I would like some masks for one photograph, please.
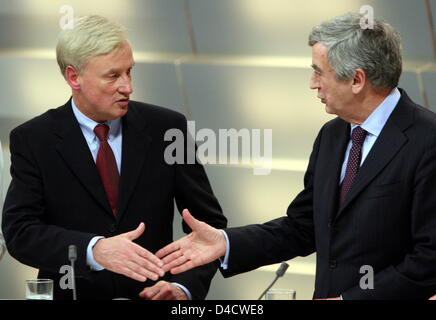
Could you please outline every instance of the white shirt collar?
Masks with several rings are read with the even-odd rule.
[[[84,135],[88,142],[92,142],[96,137],[94,133],[94,128],[100,123],[93,120],[88,117],[81,112],[75,103],[72,97],[71,102],[73,112],[81,128]],[[105,121],[104,124],[108,125],[110,129],[109,131],[108,140],[110,141],[120,134],[121,130],[121,118],[116,118],[118,119]]]
[[[401,93],[399,92],[398,88],[394,88],[388,96],[377,106],[366,120],[360,126],[370,134],[378,137],[380,133],[385,125],[389,117],[395,108],[398,102],[401,97]],[[351,124],[351,131],[358,125],[356,124]]]

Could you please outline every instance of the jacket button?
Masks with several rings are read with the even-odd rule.
[[[330,268],[333,269],[337,267],[337,261],[335,260],[330,260],[329,265]]]
[[[109,227],[109,232],[114,233],[116,230],[116,225],[115,224],[111,224]]]
[[[330,222],[327,224],[328,228],[331,228],[331,223]]]

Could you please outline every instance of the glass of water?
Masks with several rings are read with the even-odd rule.
[[[292,289],[271,289],[266,292],[266,300],[296,300],[296,291]]]
[[[38,279],[34,280],[26,280],[26,295],[25,295],[27,300],[53,300],[53,280],[49,279]]]

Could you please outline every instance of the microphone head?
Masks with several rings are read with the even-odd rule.
[[[77,246],[75,245],[69,245],[68,250],[68,256],[69,260],[76,260],[77,258]]]
[[[276,274],[278,277],[282,277],[285,273],[289,266],[288,264],[284,262],[285,263],[281,263],[281,264],[276,272]]]

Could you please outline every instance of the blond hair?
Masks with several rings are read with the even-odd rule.
[[[118,23],[114,23],[103,17],[96,15],[92,15],[82,17],[74,21],[74,27],[71,29],[65,29],[60,34],[56,49],[56,55],[58,64],[61,72],[64,77],[67,66],[72,66],[80,72],[83,71],[89,59],[96,56],[110,52],[119,46],[122,42],[126,41],[126,29]]]

